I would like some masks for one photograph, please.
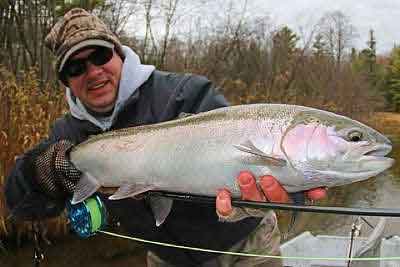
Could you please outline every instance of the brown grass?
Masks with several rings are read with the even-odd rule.
[[[34,69],[26,73],[21,73],[21,78],[18,85],[15,78],[4,67],[0,67],[0,165],[0,237],[12,233],[13,227],[10,222],[6,220],[8,213],[5,206],[4,197],[2,190],[6,176],[10,171],[15,161],[16,156],[22,153],[30,148],[41,140],[47,137],[48,130],[52,122],[61,114],[66,110],[63,98],[63,91],[51,88],[47,88],[43,90],[39,90],[39,82]]]
[[[388,112],[377,112],[371,119],[371,124],[378,130],[383,131],[388,134],[396,135],[400,135],[400,113]]]

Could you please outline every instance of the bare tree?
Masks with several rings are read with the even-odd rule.
[[[336,11],[327,13],[320,19],[319,24],[319,33],[327,44],[329,48],[329,52],[334,59],[338,67],[340,67],[342,61],[347,51],[351,48],[352,42],[357,35],[355,27],[350,23],[350,18],[340,11]]]
[[[51,75],[52,58],[48,56],[42,43],[50,27],[53,23],[56,15],[56,6],[55,1],[43,0],[10,0],[6,1],[2,1],[0,5],[0,26],[1,30],[0,39],[1,50],[6,52],[1,53],[0,63],[4,65],[17,76],[21,70],[27,70],[32,67],[37,67],[39,72],[39,79],[42,83],[48,80]]]
[[[125,28],[126,28],[130,18],[137,12],[138,8],[138,0],[125,0],[113,1],[109,0],[97,5],[95,10],[94,8],[93,12],[105,21],[108,25],[112,32],[118,35],[122,35]]]
[[[142,47],[142,59],[146,62],[148,61],[147,52],[148,47],[149,43],[149,39],[151,40],[153,53],[150,54],[157,54],[157,47],[153,33],[152,28],[152,23],[153,17],[151,13],[153,5],[153,0],[148,0],[143,2],[145,16],[144,14],[145,20],[145,34]]]
[[[166,1],[161,3],[161,7],[163,11],[165,20],[164,35],[164,36],[161,47],[161,52],[159,60],[159,66],[162,67],[164,66],[167,52],[167,48],[171,33],[173,25],[175,22],[175,18],[177,7],[179,0],[168,0]]]

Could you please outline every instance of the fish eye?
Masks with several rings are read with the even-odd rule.
[[[348,135],[348,139],[352,142],[357,142],[361,141],[363,136],[362,133],[363,132],[357,131],[350,131]]]

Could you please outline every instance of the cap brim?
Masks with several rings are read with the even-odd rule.
[[[72,54],[81,49],[88,46],[101,46],[106,47],[112,49],[114,48],[114,44],[108,41],[103,40],[99,39],[90,39],[78,43],[69,49],[65,54],[62,59],[58,72],[61,72],[66,62]]]

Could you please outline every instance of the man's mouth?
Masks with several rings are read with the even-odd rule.
[[[89,85],[89,90],[95,90],[100,88],[104,86],[108,81],[104,81],[102,82],[96,83],[90,86]]]

